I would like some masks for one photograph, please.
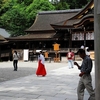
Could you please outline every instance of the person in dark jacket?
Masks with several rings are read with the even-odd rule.
[[[76,62],[74,62],[74,65],[76,65],[80,71],[80,75],[79,73],[80,78],[77,90],[78,100],[83,100],[84,93],[85,87],[86,89],[89,93],[90,96],[88,100],[95,100],[95,95],[92,85],[91,70],[92,72],[92,61],[90,57],[86,55],[85,50],[83,49],[79,49],[77,53],[78,53],[78,54],[83,60],[81,66]]]

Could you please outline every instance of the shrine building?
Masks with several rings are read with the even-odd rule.
[[[80,9],[59,10],[57,11],[42,11],[38,13],[34,22],[32,26],[31,26],[25,30],[26,34],[26,35],[14,37],[5,38],[8,42],[7,46],[8,44],[9,49],[13,50],[17,49],[19,50],[28,49],[33,51],[40,50],[46,50],[54,53],[53,44],[57,43],[59,44],[59,48],[60,52],[64,53],[68,52],[68,49],[71,48],[73,49],[73,51],[82,46],[80,45],[84,45],[86,47],[90,47],[88,48],[92,51],[94,51],[94,4],[93,0],[91,0],[84,8]]]

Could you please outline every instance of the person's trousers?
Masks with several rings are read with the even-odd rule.
[[[77,90],[78,100],[85,100],[83,99],[84,97],[84,88],[85,90],[85,87],[88,92],[90,96],[88,100],[95,100],[95,94],[92,86],[92,82],[91,75],[90,74],[86,75],[84,74],[80,79]]]
[[[69,59],[68,60],[68,64],[69,68],[73,68],[73,60]]]
[[[18,66],[17,67],[18,60],[14,60],[13,62],[14,70],[18,71],[17,70]]]

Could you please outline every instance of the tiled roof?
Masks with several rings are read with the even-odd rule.
[[[72,25],[78,23],[84,19],[89,17],[93,17],[93,14],[87,14],[87,15],[80,19],[70,19],[66,21],[60,22],[56,25],[59,25],[70,26],[74,26]]]
[[[95,0],[91,0],[87,5],[74,16],[69,19],[74,19],[78,18],[78,16],[82,15],[87,9],[91,8],[92,5],[93,7],[94,1]]]
[[[0,41],[5,41],[6,39],[2,36],[0,34]]]
[[[92,14],[88,14],[82,18],[78,20],[74,23],[72,24],[77,24],[81,22],[82,20],[87,19],[88,21],[88,18],[94,18],[94,15]]]
[[[22,36],[14,37],[6,38],[9,40],[29,40],[42,39],[51,39],[54,35],[56,33],[44,33],[40,34],[38,33],[36,34],[29,34]]]
[[[26,30],[27,32],[36,31],[50,30],[54,30],[51,26],[50,24],[52,24],[63,21],[64,20],[68,19],[73,16],[78,12],[80,11],[80,9],[76,9],[74,10],[65,10],[61,11],[63,10],[55,11],[47,11],[39,12],[36,18],[34,23],[30,28]]]
[[[57,23],[51,24],[52,27],[56,29],[57,28],[63,28],[61,29],[66,28],[70,28],[68,27],[74,28],[74,24],[78,23],[85,19],[86,18],[93,16],[93,12],[89,13],[88,13],[85,15],[83,14],[87,11],[89,10],[87,9],[90,9],[93,5],[93,0],[91,0],[86,6],[77,13],[75,13],[77,14],[73,16],[68,19],[64,20],[60,22],[60,21]],[[82,15],[84,16],[82,18],[78,18]],[[93,10],[92,8],[91,11]]]
[[[0,35],[4,37],[9,37],[10,35],[5,29],[1,28],[0,29]]]

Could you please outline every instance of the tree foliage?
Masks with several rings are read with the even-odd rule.
[[[51,0],[52,4],[56,5],[54,6],[59,6],[55,8],[58,9],[60,9],[59,3],[61,6],[62,4],[61,9],[63,8],[64,9],[72,9],[81,8],[85,6],[90,0]],[[63,6],[66,4],[68,6]]]
[[[69,3],[64,2],[60,2],[54,6],[57,8],[55,9],[60,10],[64,10],[69,9],[70,5],[67,4]]]
[[[36,15],[39,11],[43,11],[58,10],[62,10],[74,8],[81,8],[85,5],[86,5],[89,0],[82,0],[84,1],[80,0],[51,0],[51,2],[48,0],[0,0],[0,27],[7,29],[11,34],[11,36],[15,36],[24,35],[25,33],[24,31],[32,25],[35,19]]]
[[[70,9],[82,8],[83,7],[91,0],[64,0],[65,1],[70,5]],[[64,1],[62,0],[60,0],[62,1]]]
[[[9,0],[5,2],[2,2],[2,6],[1,4],[2,7],[0,11],[1,12],[0,15],[1,13],[0,22],[0,27],[2,27],[10,31],[11,35],[12,36],[16,36],[25,34],[25,32],[24,32],[26,28],[30,27],[30,25],[32,25],[38,11],[40,11],[45,10],[45,11],[49,10],[53,10],[56,8],[47,0]]]

